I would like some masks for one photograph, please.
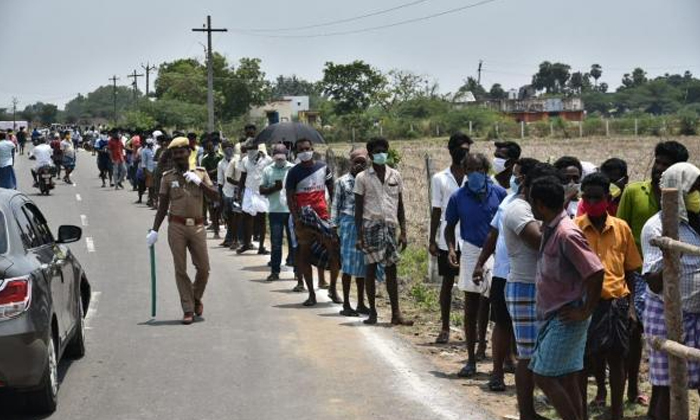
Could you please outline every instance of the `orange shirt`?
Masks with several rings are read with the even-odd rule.
[[[601,299],[616,299],[628,296],[630,292],[626,280],[626,273],[636,270],[642,266],[642,260],[629,227],[624,220],[608,215],[602,232],[598,231],[591,223],[586,214],[575,219],[575,222],[583,232],[591,248],[598,256],[604,266],[605,272],[601,295]]]

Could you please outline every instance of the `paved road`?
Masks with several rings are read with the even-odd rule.
[[[165,233],[156,247],[159,286],[157,319],[150,319],[149,261],[144,239],[155,212],[134,203],[136,193],[101,188],[94,160],[89,153],[79,152],[75,186],[59,185],[50,197],[37,196],[30,183],[29,161],[19,156],[16,168],[21,189],[33,196],[55,230],[61,224],[83,225],[83,240],[71,247],[84,265],[94,292],[88,323],[88,353],[84,359],[60,366],[63,375],[58,410],[50,419],[127,419],[461,419],[487,419],[474,403],[465,399],[457,386],[430,373],[434,368],[408,347],[390,328],[369,327],[336,315],[340,307],[324,301],[312,310],[300,307],[304,297],[289,291],[294,285],[288,272],[283,282],[266,283],[266,259],[256,256],[241,256],[216,246],[218,241],[209,240],[212,273],[205,298],[205,321],[189,326],[179,325],[181,315]],[[0,405],[0,417],[16,419],[28,418],[19,413],[10,414]]]

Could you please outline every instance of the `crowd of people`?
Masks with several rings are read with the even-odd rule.
[[[478,360],[485,358],[489,320],[493,322],[491,345],[493,367],[487,387],[494,392],[505,391],[504,373],[514,372],[520,419],[539,419],[532,394],[538,386],[564,420],[587,419],[589,407],[605,407],[609,392],[611,419],[622,419],[626,393],[628,403],[648,405],[650,419],[669,419],[669,380],[667,356],[649,348],[651,399],[642,393],[638,384],[643,346],[642,334],[665,338],[662,252],[648,241],[661,233],[661,188],[679,189],[680,240],[700,247],[700,169],[690,163],[686,146],[673,140],[657,143],[649,180],[630,183],[625,160],[613,156],[598,166],[569,155],[547,163],[525,156],[516,141],[497,141],[493,157],[471,152],[472,138],[457,132],[446,143],[452,164],[432,177],[429,252],[436,257],[442,282],[440,293],[441,326],[436,343],[449,343],[454,284],[463,292],[467,361],[458,376],[475,377]],[[319,158],[310,139],[266,145],[256,143],[256,126],[249,124],[237,142],[224,138],[218,133],[166,133],[160,129],[136,134],[126,130],[96,131],[90,143],[104,187],[123,189],[127,180],[139,199],[158,212],[146,243],[155,245],[159,228],[166,218],[185,324],[202,315],[209,265],[205,239],[207,231],[237,254],[256,251],[260,255],[270,255],[268,281],[279,281],[284,264],[294,271],[294,291],[307,294],[302,306],[317,305],[313,273],[316,266],[319,288],[328,290],[329,299],[342,306],[341,316],[365,317],[364,324],[377,324],[376,282],[384,282],[391,305],[391,325],[413,325],[401,312],[396,266],[407,241],[401,172],[387,164],[390,144],[380,136],[348,152],[348,170],[336,179],[328,165]],[[681,258],[681,287],[685,344],[700,349],[700,257],[684,254]],[[52,158],[64,170],[68,184],[76,156],[65,143],[71,141],[71,133],[65,131]],[[8,144],[15,144],[5,133],[0,133],[0,174],[5,188]],[[700,389],[700,363],[689,361],[689,389]],[[198,272],[192,284],[185,265],[187,249]],[[597,390],[591,402],[587,397],[588,376],[594,376]],[[357,290],[355,306],[350,303],[353,276]],[[337,290],[337,277],[341,277],[342,297]],[[270,250],[265,247],[268,222]]]

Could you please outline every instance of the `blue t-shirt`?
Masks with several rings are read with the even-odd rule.
[[[450,198],[446,210],[446,220],[448,224],[453,225],[460,222],[460,235],[461,239],[479,248],[483,247],[486,238],[490,229],[490,224],[497,211],[500,204],[507,194],[506,190],[500,186],[488,181],[486,194],[481,198],[470,191],[466,185],[454,192]]]

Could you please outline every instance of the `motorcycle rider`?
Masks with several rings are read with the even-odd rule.
[[[40,168],[44,166],[49,166],[53,168],[53,150],[43,137],[37,139],[38,145],[32,150],[31,155],[36,161],[34,168],[31,171],[34,181],[34,188],[38,187],[38,180],[37,175]]]

